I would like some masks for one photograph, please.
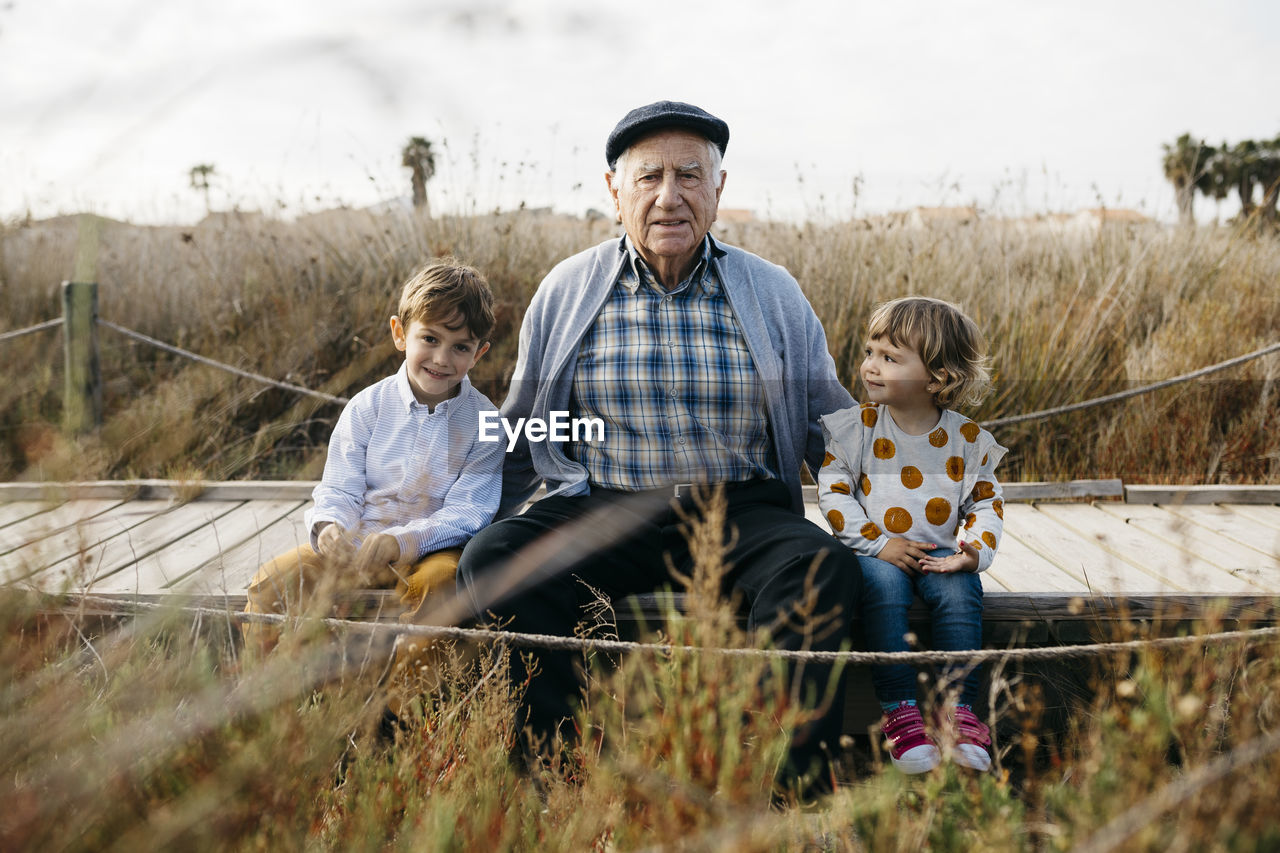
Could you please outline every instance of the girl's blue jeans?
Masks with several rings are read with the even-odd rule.
[[[910,648],[905,637],[909,632],[908,611],[916,594],[929,607],[932,629],[932,647],[937,650],[973,650],[981,647],[983,598],[981,580],[977,573],[930,573],[912,577],[892,564],[874,557],[857,556],[863,578],[862,619],[867,647],[872,651],[905,651]],[[878,702],[893,703],[917,698],[917,670],[909,664],[871,666],[872,678]],[[972,705],[979,696],[981,669],[971,662],[948,665],[944,672],[943,688],[949,691],[960,685],[960,703]],[[956,553],[954,548],[938,548],[930,553],[936,557]]]

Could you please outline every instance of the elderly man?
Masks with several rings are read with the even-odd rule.
[[[578,442],[522,441],[506,455],[502,516],[517,509],[544,480],[549,493],[519,516],[498,521],[469,542],[459,567],[459,583],[478,613],[494,615],[513,631],[567,635],[581,619],[589,585],[616,598],[672,584],[666,558],[682,573],[690,568],[690,552],[679,531],[681,511],[696,510],[689,484],[724,484],[727,506],[725,592],[741,594],[750,628],[770,627],[777,647],[836,650],[847,635],[861,582],[853,553],[803,517],[799,466],[815,471],[825,455],[816,418],[852,404],[838,381],[822,327],[796,282],[785,270],[709,237],[726,176],[720,164],[730,136],[727,123],[692,105],[665,101],[632,110],[606,140],[607,183],[626,234],[563,261],[543,280],[524,317],[517,364],[502,414],[508,423],[560,413],[602,421],[604,432],[580,433]],[[540,651],[523,701],[527,725],[542,744],[565,732],[581,687],[572,653]],[[828,713],[794,734],[785,782],[802,776],[828,780],[826,758],[838,748],[840,701]],[[795,609],[807,596],[817,596],[813,612],[831,615],[834,623],[814,637],[795,624]],[[832,670],[812,664],[801,669],[813,696],[824,694]],[[514,679],[523,681],[526,665],[513,657]]]

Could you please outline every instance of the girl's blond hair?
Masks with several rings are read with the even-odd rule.
[[[942,386],[934,395],[934,403],[943,409],[959,405],[977,406],[991,390],[985,339],[976,324],[956,305],[930,297],[904,297],[880,304],[873,312],[868,322],[867,334],[870,340],[887,338],[893,345],[912,349],[917,352],[933,380]]]

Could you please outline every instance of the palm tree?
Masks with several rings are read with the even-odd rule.
[[[1256,172],[1257,179],[1262,188],[1262,198],[1260,209],[1263,220],[1274,225],[1280,222],[1280,217],[1277,210],[1277,204],[1280,199],[1280,134],[1275,139],[1258,143],[1258,154]]]
[[[1232,172],[1233,184],[1241,203],[1241,219],[1246,220],[1253,215],[1255,208],[1253,197],[1255,185],[1259,182],[1262,150],[1254,140],[1246,140],[1235,144],[1230,151],[1230,156],[1233,166]]]
[[[430,214],[425,184],[435,175],[435,158],[431,143],[423,137],[413,136],[402,150],[402,166],[412,170],[412,197],[415,210],[421,210],[428,218]]]
[[[1225,140],[1221,146],[1212,150],[1212,155],[1206,167],[1204,179],[1201,183],[1200,190],[1206,196],[1212,198],[1220,204],[1238,185],[1240,174],[1239,163],[1231,146]]]
[[[1162,164],[1166,178],[1174,185],[1180,223],[1184,225],[1194,225],[1193,203],[1196,190],[1207,186],[1206,179],[1210,151],[1201,140],[1193,139],[1189,133],[1183,133],[1172,145],[1163,143],[1164,155]]]
[[[192,189],[203,192],[206,206],[206,213],[211,212],[210,195],[210,176],[214,174],[215,168],[213,164],[199,164],[192,167],[189,172],[190,185]]]

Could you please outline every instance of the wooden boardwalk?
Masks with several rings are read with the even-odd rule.
[[[1093,631],[1078,628],[1120,615],[1148,620],[1193,617],[1224,602],[1230,616],[1271,621],[1280,592],[1280,487],[1186,487],[1124,486],[1118,481],[1078,481],[1058,484],[1006,484],[1005,536],[995,565],[983,576],[989,625],[1020,624],[1022,640],[1083,639]],[[0,585],[49,593],[82,591],[148,600],[177,599],[239,609],[244,603],[244,587],[260,563],[307,540],[302,521],[313,483],[279,482],[184,484],[160,480],[77,484],[0,484]],[[810,487],[808,516],[823,526]],[[1008,632],[996,631],[992,637],[1005,642]]]

